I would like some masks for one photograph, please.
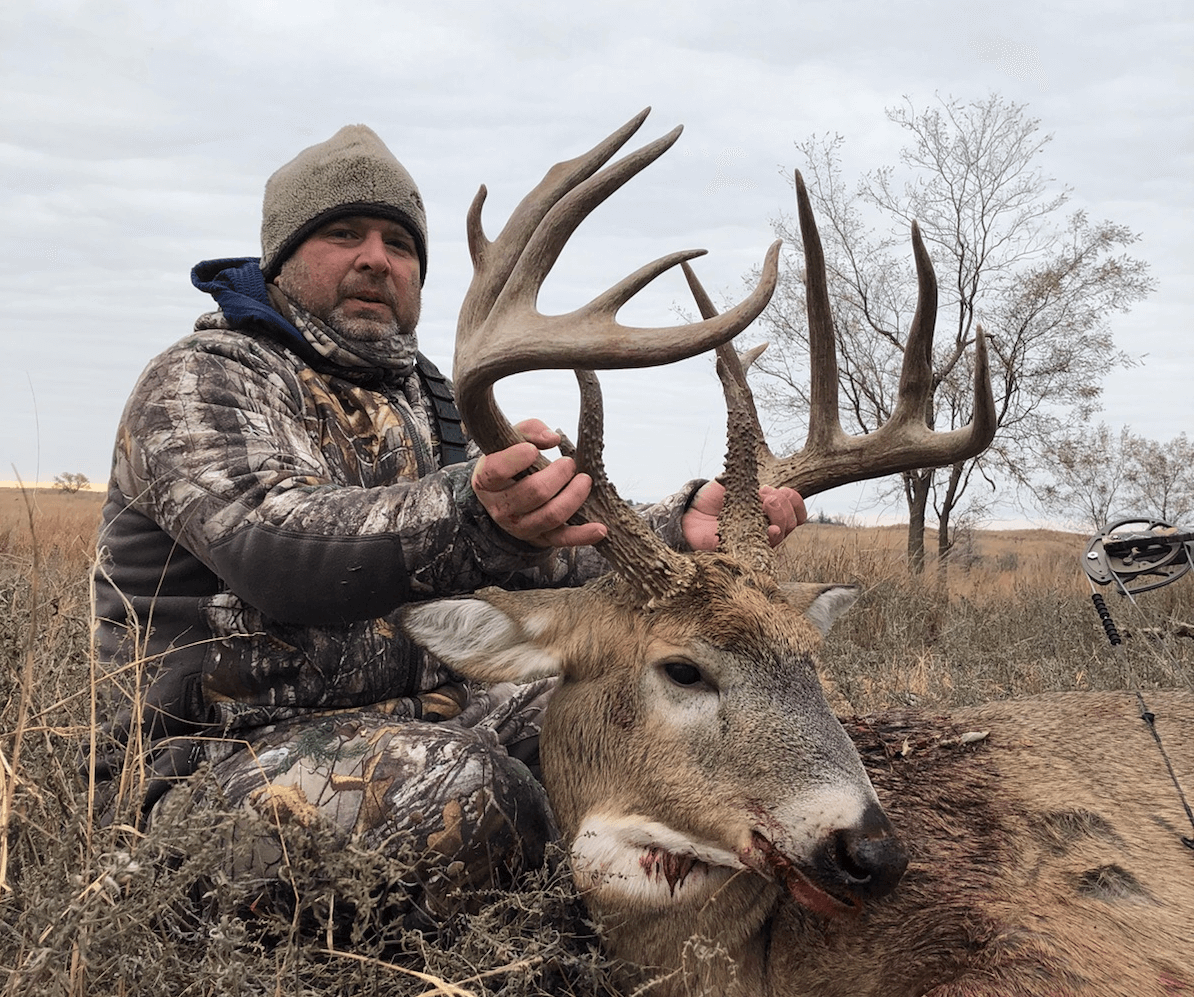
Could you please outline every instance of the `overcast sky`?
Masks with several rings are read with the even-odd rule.
[[[149,357],[187,333],[210,300],[190,287],[189,270],[200,259],[258,254],[261,187],[275,167],[349,122],[373,127],[414,175],[427,202],[431,242],[420,345],[449,369],[456,312],[470,276],[463,217],[478,184],[487,183],[486,231],[496,235],[510,209],[553,162],[579,154],[646,105],[654,107],[639,140],[685,125],[679,145],[596,212],[574,237],[539,300],[544,312],[573,309],[645,262],[676,248],[706,247],[697,269],[715,296],[740,295],[743,275],[762,260],[778,213],[790,211],[794,144],[814,133],[842,133],[848,175],[893,162],[904,136],[883,114],[906,94],[921,108],[940,95],[975,101],[994,91],[1024,104],[1053,138],[1040,165],[1073,189],[1072,205],[1128,226],[1143,237],[1132,251],[1150,262],[1157,292],[1112,324],[1119,346],[1145,362],[1106,381],[1104,420],[1158,440],[1194,430],[1194,290],[1191,245],[1194,162],[1194,11],[1186,1],[961,4],[840,0],[793,3],[513,3],[211,0],[205,2],[6,3],[0,16],[0,204],[4,363],[0,368],[0,479],[47,480],[66,470],[105,480],[115,427],[126,396]],[[719,390],[708,359],[698,358],[667,370],[607,375],[607,463],[623,495],[650,499],[720,467],[724,433]],[[520,379],[498,391],[508,414],[573,427],[575,389],[569,377],[554,375]],[[622,313],[634,324],[668,325],[688,302],[681,279],[669,275]],[[818,498],[816,508],[840,514],[861,513],[868,500],[849,493]]]

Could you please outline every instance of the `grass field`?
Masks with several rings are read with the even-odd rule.
[[[593,946],[560,938],[556,926],[575,909],[567,879],[545,875],[520,893],[480,898],[477,912],[451,920],[436,936],[387,922],[385,899],[361,884],[401,872],[379,869],[376,857],[344,849],[321,853],[318,841],[294,839],[290,887],[295,901],[284,910],[250,910],[238,905],[234,887],[214,874],[223,845],[206,822],[166,842],[126,825],[99,827],[76,768],[92,727],[94,680],[88,616],[88,572],[102,495],[0,489],[0,876],[0,991],[7,995],[491,994],[514,995],[613,994],[605,960]],[[962,545],[943,593],[931,568],[924,580],[909,578],[903,565],[904,530],[808,525],[797,531],[782,549],[782,571],[808,581],[858,581],[864,590],[858,606],[830,634],[823,656],[823,678],[836,709],[847,714],[914,705],[936,710],[987,699],[1047,691],[1189,686],[1194,676],[1194,640],[1173,635],[1172,621],[1194,621],[1194,578],[1139,597],[1137,606],[1107,596],[1117,622],[1130,636],[1118,653],[1111,652],[1097,620],[1079,564],[1085,537],[1041,531],[978,533]],[[348,924],[335,911],[353,910]]]

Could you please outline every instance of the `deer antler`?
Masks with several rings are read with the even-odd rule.
[[[582,422],[576,461],[595,478],[592,493],[574,521],[601,521],[609,527],[609,536],[596,546],[649,599],[665,597],[684,585],[694,569],[690,562],[665,546],[617,495],[602,468],[601,451],[600,396],[592,370],[662,365],[692,356],[728,341],[753,321],[769,301],[777,279],[779,242],[768,250],[759,284],[741,304],[714,319],[668,328],[635,328],[618,324],[615,314],[634,294],[665,270],[704,253],[703,249],[676,252],[648,264],[569,315],[543,316],[536,308],[538,291],[571,234],[597,205],[667,150],[680,135],[680,127],[602,169],[647,117],[648,108],[585,154],[554,166],[515,209],[496,241],[485,238],[480,217],[487,190],[482,185],[468,214],[468,237],[475,273],[460,312],[453,369],[459,406],[470,433],[485,453],[503,449],[523,439],[497,407],[491,386],[502,377],[522,371],[549,368],[575,368],[581,384]],[[534,469],[547,465],[541,457]]]
[[[968,426],[944,433],[931,430],[926,419],[932,384],[932,343],[937,310],[937,285],[932,265],[915,221],[912,226],[912,241],[918,281],[918,301],[905,350],[895,410],[889,419],[872,433],[852,437],[842,431],[838,409],[838,376],[835,343],[823,252],[804,181],[798,170],[795,175],[799,218],[806,263],[806,300],[809,326],[811,387],[808,436],[801,450],[785,458],[775,458],[764,441],[754,402],[746,383],[743,360],[728,346],[718,347],[718,368],[731,410],[740,405],[744,413],[734,417],[749,425],[761,483],[792,487],[807,497],[843,484],[913,469],[945,466],[974,457],[989,445],[997,427],[984,333],[979,326],[975,342],[974,416]],[[687,263],[684,271],[704,317],[717,313]],[[746,367],[762,350],[757,347],[746,361]]]
[[[766,346],[755,347],[740,358],[730,342],[716,346],[716,369],[723,386],[727,409],[727,451],[724,471],[721,478],[726,490],[722,511],[718,520],[719,548],[765,572],[774,575],[774,554],[767,540],[768,523],[759,494],[760,473],[770,452],[767,448],[745,371]],[[703,318],[709,319],[718,313],[691,266],[686,261],[680,265]]]

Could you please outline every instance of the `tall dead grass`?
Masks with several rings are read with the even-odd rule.
[[[519,891],[472,898],[469,909],[435,929],[392,915],[400,907],[404,868],[352,847],[333,847],[304,831],[287,836],[290,861],[284,898],[267,903],[249,901],[218,872],[226,842],[207,819],[165,841],[123,822],[99,827],[79,768],[91,735],[95,691],[88,616],[88,577],[100,496],[39,493],[28,506],[20,493],[0,493],[0,885],[0,992],[6,995],[154,994],[225,995],[612,995],[611,966],[589,939],[564,937],[559,926],[576,923],[580,908],[566,875],[546,872]],[[901,532],[805,526],[784,546],[782,568],[794,578],[860,582],[860,604],[830,634],[823,657],[824,677],[839,710],[854,713],[915,704],[934,710],[990,698],[1055,690],[1189,685],[1194,671],[1194,641],[1160,635],[1169,619],[1194,620],[1194,582],[1185,581],[1140,598],[1138,608],[1110,598],[1120,628],[1135,634],[1118,653],[1107,647],[1078,567],[1083,538],[1060,535],[978,535],[952,568],[948,600],[930,575],[925,583],[908,577],[903,565]]]
[[[561,862],[528,878],[516,892],[492,891],[462,898],[458,911],[433,922],[412,911],[406,888],[416,861],[386,858],[297,827],[249,826],[256,819],[241,813],[206,813],[190,827],[171,827],[169,838],[135,827],[130,813],[105,826],[97,819],[85,772],[94,721],[97,684],[90,641],[88,580],[101,499],[93,494],[0,493],[0,724],[0,993],[7,995],[239,995],[499,995],[509,997],[613,995],[609,963],[586,928],[583,908]],[[247,833],[280,835],[288,857],[284,881],[273,894],[249,895],[220,871],[228,866],[226,850]]]
[[[856,581],[862,588],[858,605],[828,634],[821,657],[823,678],[839,713],[861,713],[912,705],[935,711],[994,699],[1056,691],[1192,686],[1194,682],[1194,640],[1179,636],[1173,622],[1194,620],[1194,576],[1130,600],[1101,589],[1117,624],[1129,638],[1117,649],[1109,645],[1092,604],[1090,586],[1080,567],[1086,537],[1047,531],[985,532],[972,539],[953,559],[944,596],[933,567],[919,578],[908,575],[902,553],[903,531],[899,528],[858,530],[806,524],[783,547],[781,569],[791,577],[811,581]]]

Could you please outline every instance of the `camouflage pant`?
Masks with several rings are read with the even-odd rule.
[[[150,825],[157,831],[194,824],[205,810],[217,808],[248,819],[227,824],[227,874],[248,896],[269,894],[279,879],[294,883],[289,863],[296,836],[323,835],[325,845],[348,844],[409,862],[406,886],[414,906],[433,919],[459,907],[469,890],[510,886],[522,872],[542,866],[547,844],[559,838],[543,789],[526,765],[510,754],[533,742],[551,682],[516,687],[502,686],[477,695],[456,719],[431,723],[363,710],[288,721],[253,733],[244,747],[215,763],[199,785],[171,790],[154,808]]]

